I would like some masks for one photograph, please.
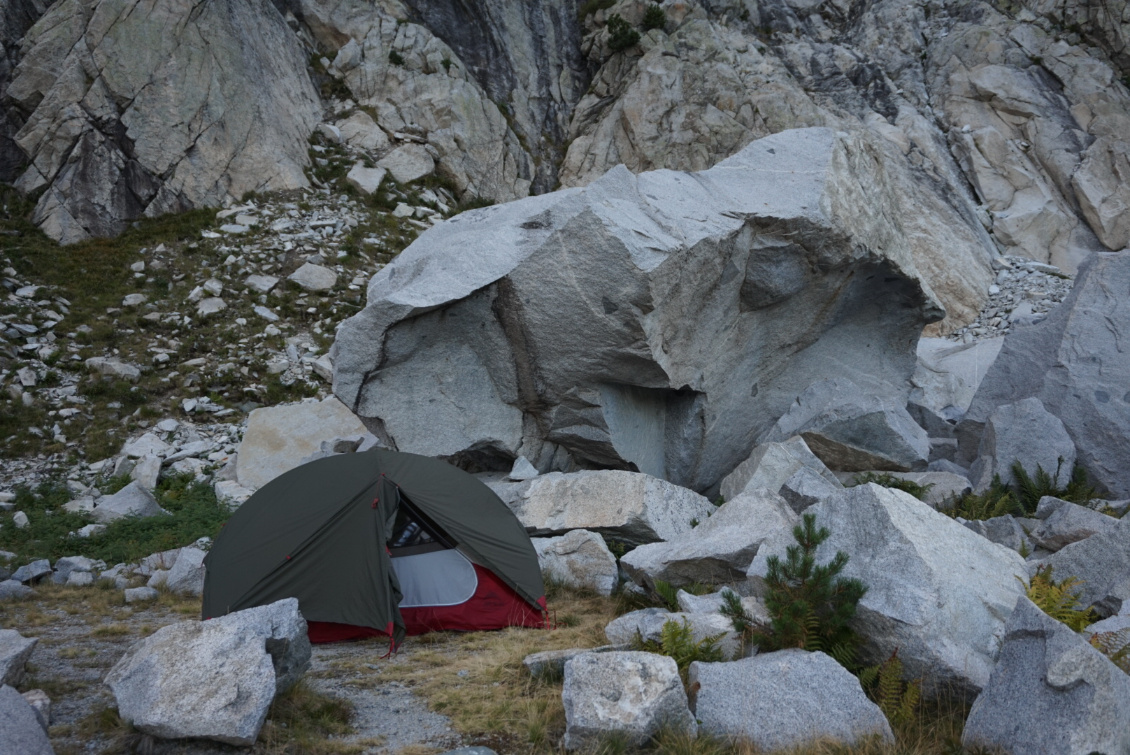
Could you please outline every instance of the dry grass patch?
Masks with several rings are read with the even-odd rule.
[[[111,637],[128,635],[132,631],[130,627],[124,624],[115,623],[113,624],[106,624],[95,628],[92,633],[94,636],[103,637]]]

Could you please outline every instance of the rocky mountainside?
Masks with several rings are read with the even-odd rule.
[[[503,0],[466,4],[433,0],[300,0],[152,3],[145,0],[21,0],[4,6],[4,174],[37,201],[36,220],[49,235],[64,242],[117,233],[133,218],[238,199],[246,192],[307,186],[307,139],[321,118],[372,120],[364,148],[373,163],[414,146],[417,161],[446,181],[459,196],[505,201],[566,186],[583,186],[620,163],[632,170],[708,168],[758,138],[790,128],[820,126],[855,132],[887,154],[916,264],[947,310],[934,332],[950,332],[974,320],[992,275],[988,261],[1004,251],[1073,271],[1092,250],[1118,250],[1130,243],[1128,138],[1130,106],[1126,3],[1055,2],[837,2],[722,0],[662,4],[662,23],[642,24],[649,3],[634,0],[556,3]]]

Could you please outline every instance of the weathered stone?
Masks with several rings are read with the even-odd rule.
[[[67,584],[69,579],[73,574],[93,572],[97,569],[105,569],[105,563],[80,556],[58,558],[54,565],[53,581],[58,584]]]
[[[49,730],[51,718],[51,703],[50,699],[44,691],[40,689],[34,689],[23,693],[21,695],[34,710],[41,725],[45,731]]]
[[[26,664],[39,640],[35,638],[24,638],[14,629],[0,629],[0,684],[6,685],[17,686],[23,681]]]
[[[0,581],[0,601],[28,599],[34,595],[34,590],[13,579],[4,581]]]
[[[994,543],[1002,545],[1010,550],[1019,552],[1026,545],[1031,551],[1031,544],[1020,523],[1012,515],[1003,515],[983,520],[962,521],[965,527]]]
[[[205,318],[226,310],[227,304],[223,299],[215,297],[201,299],[196,305],[196,314],[200,317]]]
[[[1039,469],[1051,475],[1057,487],[1065,487],[1070,480],[1076,457],[1076,449],[1062,422],[1046,410],[1038,398],[1030,397],[1015,403],[998,406],[988,418],[980,446],[980,455],[990,457],[994,460],[988,471],[994,476],[999,476],[1004,485],[1016,482],[1012,467],[1015,462],[1020,462],[1028,476],[1034,479]]]
[[[257,409],[248,416],[248,425],[239,448],[236,465],[237,481],[246,489],[257,489],[281,474],[296,467],[307,457],[320,450],[321,441],[330,439],[367,433],[366,429],[349,410],[333,397],[320,402],[308,402]]]
[[[800,514],[810,506],[844,489],[840,483],[833,484],[823,476],[808,467],[800,469],[789,478],[780,489],[780,495],[789,505],[795,513]]]
[[[797,436],[780,443],[764,443],[757,446],[746,460],[742,462],[721,481],[720,494],[726,500],[732,500],[748,489],[763,489],[776,493],[797,472],[803,468],[812,469],[834,487],[842,487],[839,481],[827,468],[822,461],[811,452],[803,438]]]
[[[281,694],[292,687],[310,666],[311,648],[307,631],[307,623],[300,613],[297,599],[287,598],[270,604],[240,611],[210,620],[209,622],[235,628],[241,632],[254,634],[265,642],[266,651],[271,657],[275,673],[276,693]]]
[[[924,502],[937,509],[947,508],[946,504],[951,503],[972,489],[968,478],[961,474],[942,471],[928,471],[926,472],[897,472],[889,473],[894,477],[911,482],[924,487],[930,486],[923,498]]]
[[[160,594],[158,590],[152,587],[145,586],[134,588],[128,588],[124,590],[124,598],[126,603],[144,602],[156,600]]]
[[[101,357],[93,357],[86,360],[85,364],[88,369],[105,377],[126,380],[130,382],[137,382],[141,373],[139,368],[135,365],[124,363],[117,359]]]
[[[410,183],[431,174],[435,169],[435,163],[432,157],[422,145],[412,144],[407,144],[397,148],[380,160],[377,164],[379,168],[387,170],[400,183]]]
[[[497,485],[493,486],[527,529],[534,535],[562,533],[574,529],[587,529],[628,543],[641,543],[669,539],[692,529],[692,520],[704,521],[714,509],[707,499],[691,491],[645,474],[611,470],[544,474],[518,486],[516,491],[509,491]]]
[[[1080,541],[1065,546],[1049,557],[1033,564],[1033,569],[1040,565],[1052,566],[1054,576],[1059,579],[1072,576],[1081,580],[1077,593],[1081,607],[1094,607],[1100,616],[1105,617],[1119,613],[1124,605],[1130,602],[1130,518],[1124,517],[1116,522],[1116,526]]]
[[[573,658],[583,653],[599,653],[613,651],[628,650],[628,645],[607,645],[594,648],[576,648],[561,650],[546,651],[530,654],[523,659],[523,664],[532,677],[560,678],[564,675],[564,665]]]
[[[45,188],[32,217],[53,238],[64,243],[120,233],[132,219],[209,205],[252,191],[292,189],[308,186],[303,170],[308,163],[307,139],[320,119],[319,100],[306,71],[306,56],[275,5],[264,0],[212,3],[202,9],[181,3],[149,5],[133,0],[114,8],[84,0],[67,0],[54,3],[23,40],[24,54],[6,91],[30,115],[14,139],[32,163],[16,182],[25,193]]]
[[[5,751],[17,755],[54,755],[54,751],[49,741],[47,733],[36,712],[30,704],[11,686],[3,685],[0,689],[0,742],[5,746]]]
[[[169,455],[174,449],[154,433],[148,432],[138,438],[130,441],[123,445],[121,454],[130,458],[138,459],[150,455],[164,457]]]
[[[961,740],[966,747],[1005,748],[1015,755],[1087,755],[1092,752],[1114,753],[1130,751],[1130,677],[1070,628],[1048,616],[1026,598],[1020,599],[1007,624],[997,663],[988,684],[972,706]]]
[[[336,124],[342,139],[352,146],[366,151],[380,151],[388,147],[389,141],[387,136],[368,113],[359,110]]]
[[[910,342],[942,311],[915,271],[880,158],[858,140],[826,129],[802,129],[762,139],[702,174],[658,172],[636,176],[617,168],[588,186],[458,215],[426,232],[373,278],[366,308],[337,329],[334,393],[400,450],[503,466],[522,452],[542,470],[598,465],[634,468],[697,490],[710,490],[745,457],[796,397],[796,389],[825,375],[828,363],[864,389],[905,399],[905,383],[915,367]]]
[[[331,269],[306,262],[287,278],[305,290],[313,292],[323,292],[331,290],[337,284],[337,273]]]
[[[347,183],[367,195],[372,195],[378,190],[387,172],[385,168],[366,168],[363,163],[358,163],[347,173],[346,178]]]
[[[890,725],[880,708],[866,697],[857,679],[828,655],[793,648],[726,663],[692,662],[688,676],[689,687],[696,690],[691,704],[702,732],[720,739],[741,739],[749,742],[760,750],[773,751],[797,747],[816,741],[832,741],[852,745],[877,735],[883,741],[893,744],[894,738]]]
[[[926,467],[929,457],[929,445],[927,433],[907,413],[904,403],[867,393],[848,379],[838,377],[818,381],[807,388],[774,426],[765,439],[769,441],[780,441],[795,435],[802,436],[813,453],[832,469],[844,471],[863,471],[869,469],[904,471]]]
[[[158,483],[163,462],[161,458],[157,456],[150,455],[143,457],[137,461],[130,473],[130,479],[143,488],[151,491],[155,490]]]
[[[869,588],[859,604],[852,626],[865,639],[861,661],[880,664],[897,649],[909,678],[923,678],[924,691],[932,695],[947,690],[956,694],[976,694],[988,680],[1005,619],[1026,587],[1028,572],[1021,556],[991,543],[904,492],[866,483],[846,490],[807,509],[830,534],[815,553],[817,563],[827,563],[840,550],[850,557],[841,575],[859,579]],[[786,548],[796,544],[791,532],[766,541],[748,571],[758,592],[763,592],[768,556],[785,557]]]
[[[52,574],[51,562],[47,559],[40,559],[20,567],[13,573],[11,579],[15,581],[27,584],[35,582],[47,576]]]
[[[1031,532],[1032,541],[1040,547],[1052,552],[1101,532],[1109,532],[1117,526],[1119,520],[1115,518],[1091,509],[1072,503],[1064,501]]]
[[[1130,286],[1130,254],[1097,254],[1082,266],[1068,298],[1040,324],[1014,328],[1006,338],[1001,353],[982,383],[963,424],[972,440],[997,407],[1035,396],[1049,412],[1061,420],[1076,449],[1077,459],[1092,479],[1120,498],[1130,495],[1130,468],[1124,463],[1130,452],[1130,405],[1123,401],[1127,388],[1119,376],[1130,373],[1130,354],[1121,349],[1124,324],[1130,322],[1130,301],[1115,292]]]
[[[507,476],[507,480],[512,481],[520,482],[532,479],[540,473],[538,471],[525,456],[519,456],[515,461],[513,466]]]
[[[917,347],[918,364],[912,380],[915,388],[910,399],[941,415],[955,409],[962,414],[968,409],[981,382],[998,355],[1003,344],[1003,338],[997,337],[964,343],[938,338],[921,338]]]
[[[160,507],[151,492],[136,482],[132,482],[116,493],[101,498],[91,515],[96,522],[105,524],[130,516],[145,517],[169,514],[164,509]]]
[[[569,586],[593,590],[602,595],[609,596],[618,584],[619,574],[615,558],[599,534],[585,530],[572,530],[563,536],[551,538],[533,538],[532,542],[537,553],[543,577]]]
[[[245,283],[249,288],[260,293],[269,293],[278,283],[279,279],[275,276],[256,274],[246,277]]]
[[[664,625],[669,622],[689,626],[695,643],[713,637],[720,637],[718,645],[726,659],[735,657],[742,650],[741,639],[734,631],[730,620],[718,613],[689,612],[671,612],[658,608],[649,608],[630,612],[619,617],[608,624],[605,629],[605,636],[612,645],[629,645],[635,641],[660,642]]]
[[[203,562],[206,553],[198,548],[192,547],[184,547],[181,551],[165,579],[164,583],[170,591],[176,593],[201,596],[203,592],[205,573]]]
[[[693,737],[697,734],[694,719],[687,705],[687,698],[674,660],[668,657],[633,651],[614,651],[606,653],[578,655],[566,663],[562,696],[566,715],[565,749],[576,750],[596,744],[611,734],[622,736],[632,745],[642,746],[663,727]]]
[[[783,531],[790,532],[799,518],[781,497],[767,490],[747,488],[745,492],[718,508],[691,530],[662,542],[641,545],[621,557],[620,563],[631,578],[638,584],[652,588],[658,579],[678,587],[693,584],[725,584],[741,581],[763,541]]]

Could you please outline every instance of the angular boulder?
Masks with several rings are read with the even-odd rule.
[[[766,441],[778,441],[797,435],[802,436],[811,450],[828,466],[838,471],[864,471],[870,469],[897,471],[924,469],[929,460],[930,448],[927,432],[907,413],[904,401],[867,392],[846,378],[835,377],[813,383],[802,393],[766,436]]]
[[[24,678],[26,664],[39,640],[35,638],[24,638],[16,630],[6,629],[0,629],[0,684],[18,686]]]
[[[695,643],[713,637],[718,638],[717,643],[725,658],[733,658],[742,650],[741,639],[734,631],[729,619],[717,612],[670,612],[660,608],[647,608],[627,613],[610,622],[605,629],[605,636],[612,645],[631,645],[634,641],[657,642],[661,640],[663,627],[668,622],[689,626]]]
[[[46,731],[35,710],[25,698],[11,686],[3,685],[0,689],[0,744],[5,752],[21,755],[55,755]]]
[[[526,455],[542,472],[596,466],[635,469],[699,491],[710,490],[743,459],[796,397],[796,389],[824,376],[829,364],[867,391],[906,399],[905,384],[915,366],[912,345],[925,324],[943,316],[935,298],[916,272],[881,156],[856,137],[818,128],[783,132],[752,143],[739,153],[696,175],[667,170],[633,175],[620,166],[588,185],[462,214],[427,231],[371,280],[367,308],[340,326],[334,348],[334,393],[380,437],[398,449],[506,470],[517,455]]]
[[[824,653],[790,649],[725,663],[692,662],[688,675],[688,685],[695,691],[691,703],[702,733],[721,739],[747,740],[761,751],[774,751],[797,747],[819,740],[853,745],[876,735],[886,743],[893,744],[894,738],[890,725],[880,708],[866,696],[857,678]]]
[[[321,402],[313,401],[264,408],[253,410],[248,417],[248,426],[238,450],[236,466],[237,482],[245,488],[257,489],[281,474],[296,467],[313,454],[320,452],[322,441],[366,433],[365,428],[349,410],[335,398],[331,397]]]
[[[203,560],[207,554],[203,550],[193,547],[184,547],[181,551],[172,567],[164,579],[164,583],[169,590],[175,593],[194,595],[202,595],[204,586],[205,570]]]
[[[543,577],[573,587],[590,589],[604,596],[609,596],[618,584],[619,576],[616,559],[599,534],[585,530],[573,530],[562,536],[551,538],[533,538],[532,542],[537,553]]]
[[[1021,598],[1009,619],[996,666],[987,685],[973,704],[961,738],[965,747],[1002,748],[1015,755],[1088,755],[1092,753],[1124,753],[1130,751],[1130,677],[1073,630],[1048,616],[1026,598]]]
[[[862,660],[867,663],[882,663],[897,649],[909,678],[922,678],[928,695],[947,690],[972,697],[987,683],[1006,618],[1027,585],[1028,570],[1022,557],[988,541],[906,493],[871,483],[854,487],[809,508],[806,514],[815,514],[816,526],[828,528],[830,535],[816,550],[816,563],[828,563],[839,550],[850,556],[841,576],[858,578],[869,588],[860,602],[852,626],[863,639]],[[784,560],[786,548],[796,543],[791,533],[766,541],[748,571],[758,591],[763,591],[768,556],[775,555]]]
[[[295,681],[305,666],[299,661],[304,646],[307,665],[310,654],[305,622],[298,613],[295,598],[232,614],[216,620],[171,624],[133,645],[106,676],[105,682],[113,692],[121,718],[143,732],[164,739],[200,738],[238,745],[254,745],[275,695]]]
[[[1034,480],[1039,469],[1052,476],[1056,487],[1065,487],[1070,480],[1076,459],[1076,449],[1062,422],[1046,410],[1038,398],[1032,397],[1013,403],[998,406],[987,419],[981,441],[979,455],[993,460],[986,473],[999,477],[1003,483],[1011,485],[1016,482],[1012,467],[1018,461],[1030,478]]]
[[[530,533],[537,535],[562,533],[575,529],[586,529],[630,543],[644,543],[673,538],[692,529],[692,520],[704,521],[715,508],[708,500],[692,491],[646,474],[612,470],[544,474],[518,486],[492,485]]]
[[[1076,449],[1077,460],[1093,479],[1119,498],[1130,497],[1130,467],[1125,463],[1130,454],[1130,403],[1124,376],[1130,373],[1130,352],[1122,347],[1130,327],[1130,299],[1121,293],[1130,287],[1130,253],[1095,253],[1081,266],[1070,295],[1041,322],[1035,325],[1014,327],[1006,337],[1001,352],[983,380],[962,425],[972,447],[996,407],[1035,396],[1049,412],[1061,420]]]
[[[1036,545],[1049,551],[1056,552],[1066,546],[1097,534],[1110,531],[1118,525],[1119,520],[1095,510],[1076,504],[1064,501],[1029,534]]]
[[[682,733],[694,738],[696,732],[695,721],[688,707],[686,694],[674,658],[630,650],[604,653],[585,653],[566,662],[562,695],[566,719],[564,745],[567,750],[576,750],[597,744],[610,735],[623,736],[630,745],[642,746],[663,728]]]
[[[620,563],[631,578],[639,585],[652,588],[658,579],[679,587],[695,583],[708,584],[727,584],[743,580],[747,569],[764,541],[782,531],[789,533],[799,518],[781,497],[766,490],[752,489],[725,503],[694,528],[667,541],[641,545],[621,557]]]
[[[911,400],[939,415],[951,419],[960,419],[968,409],[983,379],[995,361],[1003,344],[1003,337],[994,337],[963,343],[941,338],[921,338],[917,346],[918,365],[911,380],[915,388],[911,393]]]
[[[799,514],[815,503],[835,494],[843,489],[843,485],[839,483],[834,484],[813,470],[806,467],[795,472],[782,486],[779,491],[780,495],[789,505],[795,513]]]
[[[45,577],[52,574],[51,562],[47,559],[40,559],[20,567],[11,575],[11,579],[17,582],[28,584],[32,584]]]
[[[796,436],[782,442],[769,442],[758,445],[749,456],[721,481],[720,494],[727,501],[734,499],[747,489],[765,489],[777,494],[791,477],[803,469],[809,469],[835,487],[842,487],[838,479],[809,448],[802,437]]]
[[[24,193],[42,191],[32,219],[51,237],[66,244],[94,236],[114,236],[138,218],[222,203],[223,199],[253,191],[294,189],[309,185],[302,169],[309,164],[307,138],[320,120],[320,102],[306,70],[306,55],[276,7],[267,0],[227,0],[198,7],[190,3],[146,3],[136,0],[113,4],[83,0],[64,0],[54,3],[22,40],[23,56],[5,92],[29,117],[14,139],[31,163],[15,183]]]
[[[99,523],[108,523],[129,517],[146,517],[162,515],[170,513],[161,508],[151,492],[135,481],[131,483],[112,495],[102,497],[91,513],[92,518]]]
[[[1056,580],[1072,576],[1081,580],[1077,593],[1082,607],[1092,607],[1103,617],[1118,614],[1126,604],[1130,603],[1130,518],[1124,517],[1117,521],[1115,527],[1082,540],[1065,546],[1051,556],[1033,564],[1033,568],[1039,565],[1051,566]]]

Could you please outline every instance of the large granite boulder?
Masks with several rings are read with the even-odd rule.
[[[1130,318],[1130,300],[1120,292],[1130,287],[1130,253],[1097,253],[1081,267],[1074,286],[1066,300],[1039,324],[1014,327],[1006,337],[999,356],[985,376],[962,425],[971,446],[997,407],[1034,397],[1063,424],[1077,451],[1077,460],[1095,481],[1119,497],[1130,497],[1130,467],[1124,462],[1130,453],[1130,404],[1123,375],[1130,374],[1130,354],[1122,346]]]
[[[929,409],[937,415],[954,420],[960,419],[968,409],[981,382],[998,355],[1003,344],[1003,337],[994,337],[963,343],[941,338],[921,338],[917,346],[918,364],[911,381],[915,387],[910,396],[911,400]]]
[[[747,740],[760,750],[774,751],[797,747],[817,741],[832,741],[852,745],[876,736],[888,743],[894,743],[893,732],[883,712],[864,693],[857,678],[826,654],[789,649],[726,663],[691,663],[687,683],[695,691],[691,703],[702,733],[721,739]]]
[[[985,689],[973,703],[961,740],[968,747],[1002,748],[1015,755],[1089,755],[1093,753],[1124,753],[1130,751],[1130,677],[1073,630],[1048,616],[1026,598],[1021,598],[1009,619],[996,666]]]
[[[911,416],[905,407],[905,402],[888,396],[870,394],[846,378],[835,377],[812,383],[780,418],[766,437],[770,441],[780,441],[796,435],[802,436],[809,447],[827,466],[840,471],[863,471],[871,469],[901,471],[924,469],[929,460],[930,448],[927,432]]]
[[[532,542],[537,552],[543,578],[573,587],[593,590],[601,595],[608,596],[617,587],[619,576],[616,559],[599,534],[584,530],[572,530],[562,536],[551,538],[533,538]]]
[[[121,717],[142,732],[164,739],[200,738],[238,745],[254,745],[275,695],[292,685],[308,665],[310,652],[305,623],[297,609],[297,600],[290,599],[203,622],[189,621],[166,626],[132,646],[107,675],[105,680],[115,697]]]
[[[720,486],[720,494],[726,500],[732,500],[748,489],[762,489],[777,493],[800,470],[809,469],[835,487],[842,487],[839,481],[818,457],[812,453],[802,437],[795,436],[785,441],[763,443],[754,448],[751,454],[723,479]]]
[[[1117,527],[1119,520],[1095,510],[1063,500],[1030,534],[1032,540],[1036,545],[1049,551],[1055,552],[1070,544],[1083,540],[1096,534],[1110,531]]]
[[[45,727],[36,711],[29,702],[12,687],[4,684],[0,688],[0,751],[14,755],[54,755]]]
[[[614,651],[605,653],[587,653],[576,656],[566,663],[562,696],[566,719],[564,745],[567,750],[577,750],[596,744],[609,735],[622,735],[631,745],[642,746],[663,728],[683,733],[693,738],[696,731],[695,722],[687,704],[687,697],[675,661],[670,657],[635,651]]]
[[[31,163],[15,183],[23,193],[41,192],[33,218],[49,236],[64,243],[122,232],[133,219],[219,203],[250,191],[293,189],[309,185],[302,171],[309,161],[307,138],[321,119],[319,101],[306,70],[306,55],[281,14],[269,0],[224,0],[205,4],[144,2],[140,0],[61,0],[53,4],[22,40],[24,53],[5,92],[29,116],[13,139]]]
[[[635,544],[670,539],[691,530],[695,521],[703,521],[716,509],[707,499],[692,491],[646,474],[614,470],[542,474],[529,481],[515,484],[494,482],[490,484],[530,533],[537,535],[557,534],[576,529],[590,530],[621,541]]]
[[[741,581],[762,543],[768,538],[782,531],[790,532],[799,518],[780,496],[766,490],[752,489],[725,503],[690,531],[662,542],[641,545],[621,557],[620,564],[638,585],[652,588],[658,579],[680,587],[695,583],[708,584],[728,584]]]
[[[986,474],[1000,477],[1003,484],[1010,485],[1017,483],[1011,467],[1018,461],[1032,480],[1040,469],[1050,475],[1057,487],[1065,487],[1071,479],[1076,457],[1076,449],[1062,422],[1046,410],[1038,398],[1030,397],[1017,402],[998,406],[987,419],[980,445],[979,456],[992,461],[987,463]]]
[[[852,626],[864,640],[861,659],[868,663],[882,663],[897,649],[909,678],[922,678],[928,695],[946,691],[973,696],[988,682],[1005,621],[1019,596],[1023,595],[1029,574],[1023,558],[1016,553],[992,543],[906,493],[871,483],[850,488],[809,508],[805,513],[815,515],[817,526],[829,529],[830,537],[816,550],[816,563],[828,563],[839,550],[850,556],[842,575],[859,579],[869,588],[860,602]],[[748,570],[757,590],[763,592],[768,556],[775,555],[784,560],[786,548],[796,543],[790,532],[766,541]]]
[[[805,386],[825,376],[829,365],[870,393],[903,397],[915,363],[912,345],[924,325],[941,317],[942,310],[914,267],[881,156],[863,141],[826,129],[802,129],[767,137],[698,175],[664,171],[634,175],[619,167],[588,186],[462,214],[428,231],[372,279],[367,308],[340,326],[334,349],[334,392],[380,438],[400,449],[505,471],[520,453],[542,471],[598,466],[636,469],[700,491],[713,489],[748,453]]]

